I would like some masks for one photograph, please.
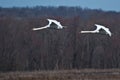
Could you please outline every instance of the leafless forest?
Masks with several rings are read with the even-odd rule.
[[[38,7],[30,8],[29,7],[23,8],[19,8],[15,7],[11,8],[0,8],[0,71],[4,72],[5,71],[22,71],[43,70],[61,70],[82,69],[88,68],[91,69],[103,69],[120,68],[120,12],[109,11],[105,11],[98,9],[91,9],[85,8],[85,9],[78,7],[66,7],[62,6],[58,7],[50,7],[36,6]],[[113,33],[111,37],[107,35],[95,34],[80,34],[79,32],[82,30],[94,30],[94,25],[95,23],[107,26],[111,31]],[[32,31],[32,28],[37,27],[44,26],[48,23],[47,18],[55,19],[61,22],[62,25],[69,26],[65,29],[60,30],[52,29],[46,29],[39,31]]]

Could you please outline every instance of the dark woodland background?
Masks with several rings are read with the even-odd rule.
[[[67,7],[63,6],[57,7],[50,7],[36,6],[38,7],[28,8],[30,7],[23,8],[19,8],[15,7],[11,8],[0,8],[0,71],[16,71],[21,70],[19,71],[38,70],[54,70],[73,69],[94,68],[100,68],[98,69],[109,68],[120,68],[120,16],[120,12],[109,11],[105,11],[98,9],[92,9],[77,7]],[[113,33],[111,38],[107,35],[95,34],[80,34],[79,32],[82,30],[93,30],[95,29],[94,25],[95,23],[107,26],[111,31]],[[61,22],[62,25],[67,26],[69,27],[67,28],[62,30],[50,29],[46,29],[39,31],[32,31],[32,28],[37,27],[44,26],[48,23],[47,18],[54,19]]]

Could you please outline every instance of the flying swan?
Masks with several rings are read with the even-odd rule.
[[[61,29],[66,28],[66,26],[62,26],[60,23],[60,22],[57,21],[52,19],[46,19],[49,21],[48,25],[47,25],[43,27],[38,28],[34,28],[31,30],[39,30],[51,27],[52,28],[51,24],[52,26],[53,22],[56,26],[54,27],[57,29]]]
[[[96,30],[90,31],[81,31],[81,33],[101,33],[100,30],[102,30],[106,33],[104,34],[108,34],[110,37],[112,34],[109,29],[110,28],[106,28],[106,27],[101,25],[95,24],[96,28],[97,26]]]

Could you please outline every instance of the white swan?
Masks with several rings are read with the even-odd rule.
[[[48,25],[47,25],[43,27],[37,28],[33,28],[33,30],[39,30],[47,28],[52,27],[51,24],[53,23],[57,25],[56,28],[57,29],[61,29],[66,28],[66,26],[62,26],[60,23],[60,22],[57,21],[52,19],[46,19],[49,21]]]
[[[106,27],[101,25],[95,24],[96,28],[97,26],[96,30],[90,31],[81,31],[81,33],[100,33],[100,30],[104,30],[105,32],[106,35],[107,33],[110,37],[112,34],[109,29],[110,28],[106,28]]]

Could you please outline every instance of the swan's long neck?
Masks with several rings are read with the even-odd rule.
[[[95,31],[81,31],[81,33],[95,33]]]
[[[33,28],[33,30],[39,30],[43,29],[48,28],[48,26],[44,26],[44,27],[37,28]]]

